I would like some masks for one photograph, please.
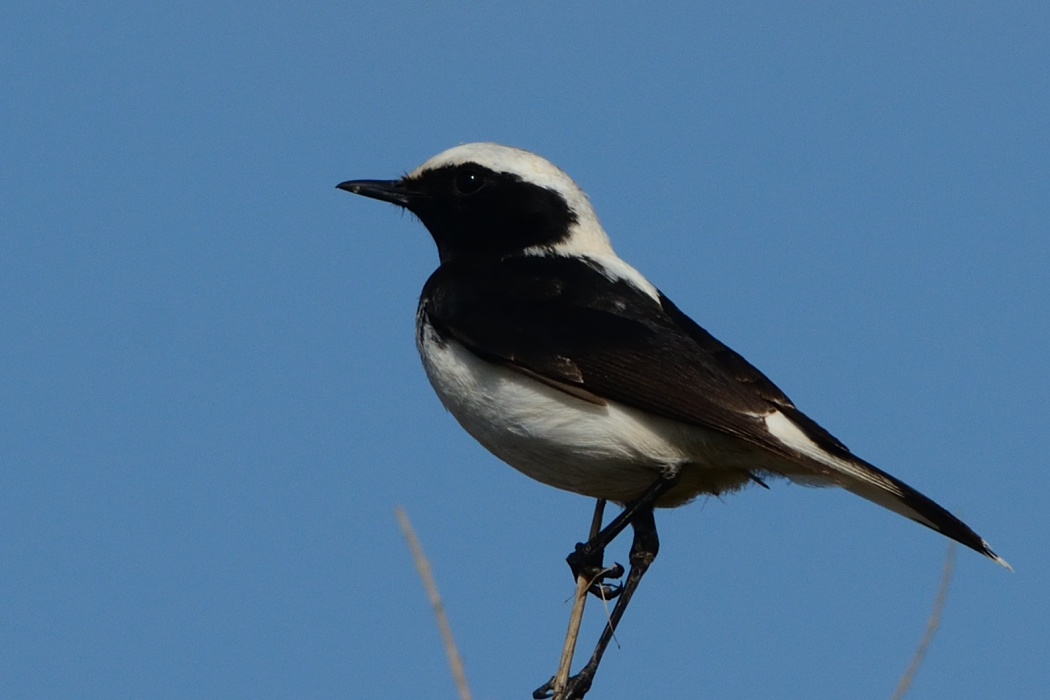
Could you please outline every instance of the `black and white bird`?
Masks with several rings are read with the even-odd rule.
[[[499,458],[537,481],[568,491],[625,504],[643,502],[628,518],[637,531],[649,528],[655,557],[655,528],[650,526],[652,507],[675,507],[703,494],[724,494],[775,476],[810,485],[839,486],[943,534],[1006,566],[981,537],[936,502],[853,454],[836,438],[799,410],[770,379],[688,317],[641,274],[617,256],[586,195],[566,173],[535,153],[492,143],[469,143],[446,150],[398,180],[348,180],[338,188],[405,207],[422,221],[437,244],[441,264],[423,288],[417,315],[417,343],[426,373],[441,401],[468,433]]]

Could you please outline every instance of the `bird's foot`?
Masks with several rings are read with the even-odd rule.
[[[560,700],[578,700],[582,699],[591,687],[596,668],[593,668],[588,664],[576,675],[568,679]]]
[[[620,579],[624,574],[624,567],[617,563],[607,567],[603,564],[604,548],[599,548],[583,543],[578,543],[573,553],[569,554],[566,560],[576,579],[582,577],[589,582],[588,592],[604,600],[610,600],[619,596],[622,591],[622,585],[618,584],[609,585],[604,582],[609,579]]]
[[[581,700],[589,690],[593,681],[595,669],[588,665],[583,668],[577,675],[569,678],[566,683],[565,687],[558,695],[558,700]],[[554,680],[553,676],[548,682],[533,692],[532,697],[536,700],[546,700],[555,696],[554,689]]]
[[[556,678],[552,676],[550,680],[535,690],[531,696],[536,700],[544,700],[553,697],[553,690],[555,679]]]

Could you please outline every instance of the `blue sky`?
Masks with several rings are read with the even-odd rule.
[[[537,151],[566,169],[590,195],[618,251],[696,320],[767,373],[805,410],[855,451],[960,514],[1017,568],[1015,574],[962,550],[940,632],[910,698],[1043,698],[1050,683],[1050,527],[1050,42],[1050,12],[1043,3],[836,3],[602,4],[234,3],[32,3],[0,8],[0,697],[22,698],[454,698],[437,631],[392,511],[405,506],[430,557],[477,698],[526,697],[554,671],[573,585],[563,558],[586,532],[592,502],[531,482],[475,445],[433,397],[413,347],[416,295],[437,262],[432,240],[413,217],[333,189],[342,179],[395,177],[460,141],[493,140]],[[778,484],[657,514],[663,547],[602,666],[592,697],[888,698],[924,627],[946,549],[944,538],[846,493]],[[589,648],[603,620],[592,605],[581,645]],[[609,557],[625,561],[627,542],[618,542]]]

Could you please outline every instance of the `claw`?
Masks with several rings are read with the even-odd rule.
[[[566,559],[575,578],[583,577],[590,582],[588,590],[592,595],[607,600],[614,599],[620,595],[622,586],[618,585],[607,585],[603,583],[608,579],[619,579],[624,575],[625,569],[621,564],[615,563],[609,567],[603,566],[603,550],[591,550],[585,543],[577,543],[576,548]]]
[[[591,584],[588,589],[588,592],[595,596],[607,601],[617,598],[622,593],[622,584],[608,585],[604,582],[608,579],[620,579],[624,574],[624,567],[618,563],[614,563],[614,565],[603,569],[594,576],[591,580]]]
[[[533,692],[532,697],[536,700],[544,700],[553,697],[553,685],[556,678],[552,676],[550,680]]]
[[[622,584],[609,585],[603,584],[592,584],[588,590],[589,593],[605,601],[613,600],[618,597],[622,592]]]
[[[594,550],[583,543],[577,543],[573,552],[568,555],[566,560],[575,578],[584,575],[589,579],[598,575],[604,569],[603,562],[604,549]]]

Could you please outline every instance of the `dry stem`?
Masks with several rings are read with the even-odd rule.
[[[564,692],[570,671],[589,588],[591,582],[581,573],[577,578],[573,606],[560,660],[558,669],[553,684],[553,700],[560,700]],[[597,535],[601,528],[606,501],[602,499],[597,499],[591,525],[588,541]]]
[[[926,653],[939,625],[943,609],[946,599],[954,565],[956,546],[955,542],[950,542],[948,548],[937,595],[923,635],[917,648],[907,668],[898,683],[891,700],[901,700],[906,693],[924,659]]]
[[[461,658],[457,650],[449,623],[428,562],[405,511],[401,506],[396,506],[395,513],[404,536],[410,548],[415,565],[425,588],[439,627],[451,672],[458,690],[461,700],[472,700],[467,683]]]

